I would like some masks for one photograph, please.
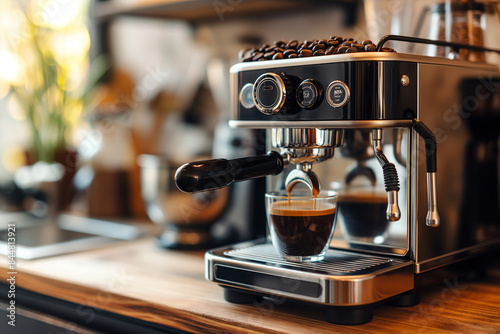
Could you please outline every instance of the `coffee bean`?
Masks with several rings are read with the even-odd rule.
[[[325,49],[325,45],[323,44],[319,44],[315,45],[312,49],[313,53],[314,52],[318,50],[323,49],[323,50]]]
[[[323,39],[305,40],[301,43],[296,40],[278,40],[271,44],[265,44],[259,47],[243,50],[238,53],[240,61],[244,62],[277,59],[305,57],[328,55],[361,52],[372,52],[376,51],[376,46],[371,40],[367,39],[359,42],[353,38],[344,38],[333,34],[329,39]],[[454,38],[459,39],[464,38],[462,30],[452,32],[456,34]],[[382,52],[396,52],[393,48],[383,47]]]
[[[352,46],[357,48],[358,51],[363,51],[364,47],[364,45],[360,44],[353,44]]]
[[[367,44],[366,46],[365,44],[364,50],[367,52],[372,52],[376,51],[376,46],[373,44]]]
[[[287,48],[290,49],[297,49],[298,43],[298,41],[297,40],[293,40],[287,44]]]
[[[331,39],[327,41],[327,45],[336,46],[340,43],[336,40],[332,39]]]
[[[265,53],[259,52],[252,58],[255,61],[257,61],[262,58],[263,58],[264,54]]]
[[[329,47],[327,50],[326,48],[325,54],[328,55],[334,54],[336,50],[336,47],[334,46]]]
[[[269,52],[268,52],[264,54],[264,58],[268,59],[272,59],[272,58],[276,53],[276,51],[271,51]]]
[[[259,52],[263,52],[269,47],[271,46],[269,44],[265,44],[258,49]]]
[[[285,58],[284,57],[283,53],[279,52],[277,52],[277,54],[276,52],[272,58],[274,60],[281,59]]]
[[[349,48],[348,46],[342,46],[338,48],[336,52],[339,54],[342,54],[346,52]]]
[[[243,49],[239,51],[238,56],[239,59],[242,60],[245,58],[247,53],[250,49]]]
[[[336,40],[340,43],[341,43],[345,40],[340,36],[330,36],[330,39]]]
[[[299,53],[302,55],[306,57],[312,56],[313,55],[313,51],[309,49],[304,49]]]
[[[318,56],[325,55],[325,50],[323,49],[319,49],[313,53],[313,56]]]

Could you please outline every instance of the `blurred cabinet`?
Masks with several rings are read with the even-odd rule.
[[[212,21],[223,21],[227,19],[270,16],[277,16],[293,12],[306,11],[323,7],[340,6],[346,9],[345,22],[349,26],[355,23],[358,5],[360,0],[266,0],[146,0],[128,1],[113,0],[109,1],[98,1],[93,8],[93,17],[98,20],[108,20],[120,16],[130,16],[169,19],[183,20],[192,23],[198,23]]]

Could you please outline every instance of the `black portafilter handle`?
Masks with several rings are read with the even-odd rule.
[[[267,154],[230,160],[224,159],[216,159],[187,163],[178,168],[175,175],[175,182],[179,190],[188,193],[192,193],[217,189],[229,186],[235,182],[271,175],[276,175],[282,172],[285,166],[283,158],[279,153],[271,151]]]

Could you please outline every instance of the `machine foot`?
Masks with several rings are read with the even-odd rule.
[[[251,303],[259,299],[260,297],[256,295],[245,292],[241,290],[234,289],[228,288],[224,288],[224,297],[227,302],[239,304],[246,304]]]
[[[414,306],[420,303],[420,294],[418,291],[414,290],[410,290],[410,291],[404,293],[398,296],[394,299],[389,302],[389,304],[393,306],[404,307],[409,307]]]
[[[357,325],[367,323],[372,320],[373,316],[372,306],[363,306],[359,307],[330,307],[324,309],[324,316],[326,321],[332,323],[342,325]]]

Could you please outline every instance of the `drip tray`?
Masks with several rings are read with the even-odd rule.
[[[372,304],[411,290],[414,286],[414,263],[404,259],[370,255],[359,253],[329,249],[326,254],[324,260],[318,262],[298,263],[284,260],[279,257],[270,243],[260,240],[212,250],[205,253],[206,271],[206,278],[226,288],[237,289],[251,293],[277,296],[330,305],[345,306]]]
[[[361,274],[370,269],[381,269],[393,264],[402,263],[406,261],[396,260],[391,258],[361,255],[332,250],[328,250],[325,256],[324,260],[318,262],[298,263],[287,261],[280,258],[277,254],[272,244],[266,243],[243,248],[225,251],[224,255],[230,257],[243,260],[247,260],[259,262],[271,266],[294,268],[298,270],[303,270],[320,273],[334,275]]]

